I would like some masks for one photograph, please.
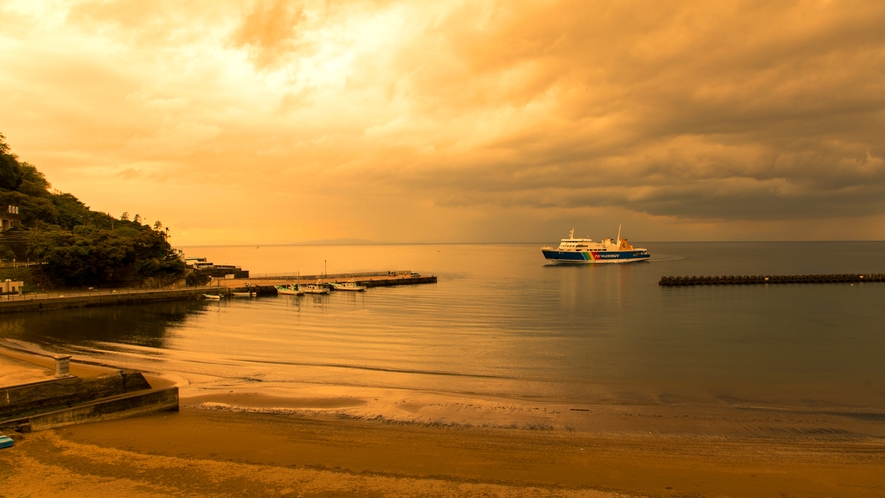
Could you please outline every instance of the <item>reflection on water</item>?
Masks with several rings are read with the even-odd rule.
[[[188,315],[205,311],[205,304],[199,301],[177,301],[124,306],[82,308],[48,311],[36,313],[4,315],[0,327],[0,337],[12,338],[51,347],[69,344],[88,344],[102,342],[117,342],[153,348],[165,348],[168,331],[184,324]]]
[[[646,245],[653,254],[653,262],[625,265],[547,266],[535,245],[430,245],[243,248],[199,248],[186,254],[265,271],[312,270],[295,264],[326,259],[335,272],[406,269],[439,275],[439,284],[370,289],[363,293],[171,303],[3,316],[2,335],[95,356],[128,366],[266,383],[300,382],[565,398],[614,403],[733,403],[885,410],[885,335],[882,331],[885,284],[679,287],[663,288],[656,285],[662,275],[693,275],[885,272],[885,243],[670,243]],[[826,257],[838,249],[840,258]]]

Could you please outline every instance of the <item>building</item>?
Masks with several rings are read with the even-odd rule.
[[[0,282],[0,295],[5,295],[14,294],[23,295],[23,281],[12,281],[11,279],[7,279],[4,281]]]
[[[19,213],[19,208],[16,206],[8,205],[6,210],[4,212],[0,212],[0,232],[5,231],[21,224],[21,221]]]

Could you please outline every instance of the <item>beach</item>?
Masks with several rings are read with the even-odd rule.
[[[227,392],[183,389],[180,411],[17,435],[16,447],[0,452],[0,480],[3,496],[257,496],[881,496],[885,487],[885,423],[878,417],[743,408],[580,404],[413,391],[304,385],[269,394],[238,387]],[[160,377],[150,377],[153,385],[171,381]]]

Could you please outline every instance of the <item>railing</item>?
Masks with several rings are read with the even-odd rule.
[[[0,262],[0,268],[18,268],[38,266],[44,263],[34,262],[27,262],[15,261],[9,262],[3,261],[5,262]]]
[[[345,278],[374,277],[389,276],[410,276],[413,272],[409,270],[399,270],[397,271],[373,272],[361,272],[330,274],[300,275],[295,272],[260,274],[250,274],[250,280],[272,279],[275,280],[283,280],[287,279],[296,280],[340,279]]]

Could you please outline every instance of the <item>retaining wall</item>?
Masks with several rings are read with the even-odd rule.
[[[177,386],[168,388],[148,390],[99,400],[70,408],[36,415],[29,418],[27,429],[32,431],[49,429],[69,425],[118,419],[158,412],[179,410],[179,395]]]
[[[26,415],[63,406],[86,402],[101,398],[151,388],[140,371],[121,371],[90,378],[85,380],[74,376],[37,382],[4,388],[0,389],[0,419],[11,417],[21,418]]]

